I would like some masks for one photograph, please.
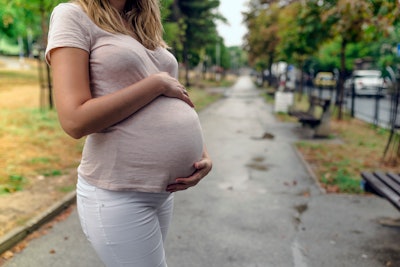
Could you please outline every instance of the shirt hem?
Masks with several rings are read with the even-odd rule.
[[[80,176],[78,177],[84,180],[90,184],[94,186],[105,190],[114,191],[133,191],[137,192],[156,193],[167,193],[166,188],[163,188],[159,186],[144,186],[134,185],[127,187],[128,186],[121,187],[113,185],[109,183],[102,183],[95,179],[86,178],[81,175],[77,175]]]

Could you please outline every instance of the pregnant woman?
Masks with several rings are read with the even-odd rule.
[[[162,27],[158,0],[77,0],[59,5],[53,10],[50,22],[46,59],[52,70],[56,106],[60,122],[65,132],[74,138],[86,137],[81,163],[78,168],[77,197],[77,207],[83,231],[106,266],[125,266],[148,267],[167,266],[163,244],[172,214],[173,204],[173,192],[184,190],[197,184],[213,167],[204,145],[201,127],[192,103],[183,85],[177,79],[179,66],[162,38]]]

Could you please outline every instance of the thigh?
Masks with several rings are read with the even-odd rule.
[[[174,203],[174,194],[172,193],[160,207],[157,211],[157,215],[160,226],[161,234],[162,232],[162,238],[165,242],[168,231],[170,223],[172,218]]]
[[[108,266],[136,266],[145,267],[166,266],[164,249],[163,244],[163,232],[168,226],[172,211],[170,198],[168,194],[157,194],[134,192],[119,192],[103,190],[96,188],[92,191],[81,193],[78,186],[78,209],[83,230],[96,251],[104,263]],[[162,222],[162,227],[160,224],[160,218]]]

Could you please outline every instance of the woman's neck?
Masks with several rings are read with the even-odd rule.
[[[125,3],[126,5],[126,0],[109,0],[110,4],[120,12],[122,13],[124,11]]]

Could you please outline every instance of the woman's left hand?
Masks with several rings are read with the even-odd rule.
[[[174,184],[171,184],[167,186],[166,191],[173,193],[172,192],[180,191],[188,189],[188,188],[196,185],[211,171],[212,167],[212,162],[208,154],[205,149],[203,154],[203,158],[199,161],[195,163],[194,164],[194,168],[195,166],[196,170],[191,176],[184,178],[178,178],[176,179]]]

